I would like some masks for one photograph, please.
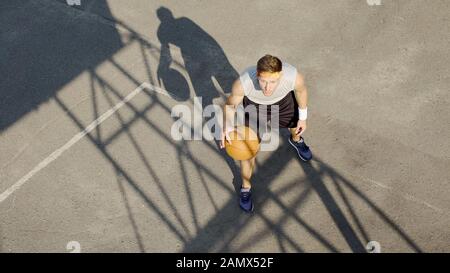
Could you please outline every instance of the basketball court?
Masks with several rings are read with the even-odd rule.
[[[450,158],[449,61],[450,1],[381,1],[379,6],[364,0],[326,1],[212,1],[80,1],[80,5],[69,5],[63,0],[24,1],[8,0],[0,3],[0,25],[5,27],[0,33],[0,181],[0,252],[374,252],[374,247],[381,252],[450,252]],[[313,161],[301,162],[287,140],[289,133],[282,130],[278,150],[258,153],[253,179],[255,212],[248,215],[239,209],[237,189],[240,185],[239,166],[211,140],[174,140],[170,130],[177,118],[171,115],[174,107],[181,104],[196,112],[195,97],[202,97],[204,105],[223,104],[235,77],[267,52],[295,66],[304,74],[309,94],[308,128],[304,136],[314,155]]]

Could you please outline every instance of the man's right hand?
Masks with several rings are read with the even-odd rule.
[[[220,147],[221,149],[225,148],[225,141],[226,141],[230,144],[231,144],[231,140],[229,136],[229,132],[233,131],[234,129],[230,128],[232,129],[226,129],[222,130],[221,134],[221,138]]]
[[[223,109],[223,114],[224,112],[225,117],[223,125],[224,127],[222,130],[220,147],[221,149],[225,148],[226,141],[231,144],[231,140],[228,134],[235,129],[232,125],[233,123],[230,121],[234,120],[235,110],[236,107],[243,102],[244,96],[244,90],[241,84],[240,79],[237,79],[233,84],[230,97],[229,95]],[[226,121],[230,122],[232,123],[227,123]],[[228,124],[228,128],[226,125]]]

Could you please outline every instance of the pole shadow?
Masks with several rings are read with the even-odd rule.
[[[28,113],[37,110],[41,104],[47,102],[65,85],[70,82],[84,71],[100,64],[124,47],[116,28],[89,20],[81,13],[60,3],[51,1],[7,1],[0,4],[0,37],[1,41],[0,54],[0,133],[12,125]],[[106,16],[112,16],[108,6],[105,0],[95,1],[95,6]]]

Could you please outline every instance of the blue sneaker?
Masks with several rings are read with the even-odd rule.
[[[240,195],[240,206],[243,211],[250,213],[248,212],[253,212],[254,208],[254,206],[251,197],[251,190],[247,191],[243,191],[243,188],[241,188]]]
[[[308,161],[312,159],[312,154],[309,148],[304,141],[304,140],[301,136],[300,142],[296,142],[292,139],[291,135],[289,138],[289,142],[296,150],[300,158],[304,161]]]

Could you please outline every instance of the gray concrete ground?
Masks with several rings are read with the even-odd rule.
[[[82,252],[364,252],[369,241],[379,242],[382,252],[448,252],[450,248],[450,144],[449,76],[450,50],[450,2],[446,0],[422,1],[382,1],[380,6],[369,6],[365,0],[327,1],[93,1],[81,0],[81,6],[70,7],[63,0],[24,1],[9,0],[0,2],[0,252],[66,252],[69,241],[79,242]],[[176,141],[171,137],[172,107],[182,104],[192,109],[194,96],[202,96],[205,104],[222,104],[233,79],[265,53],[270,53],[296,66],[305,76],[309,92],[309,120],[305,139],[314,152],[314,161],[307,163],[301,162],[286,141],[287,132],[283,132],[279,149],[258,154],[256,172],[253,178],[256,209],[252,216],[239,211],[236,188],[239,184],[239,168],[211,141]],[[166,89],[169,93],[143,89],[85,135],[77,135],[145,82]],[[168,20],[171,12],[176,21]]]

